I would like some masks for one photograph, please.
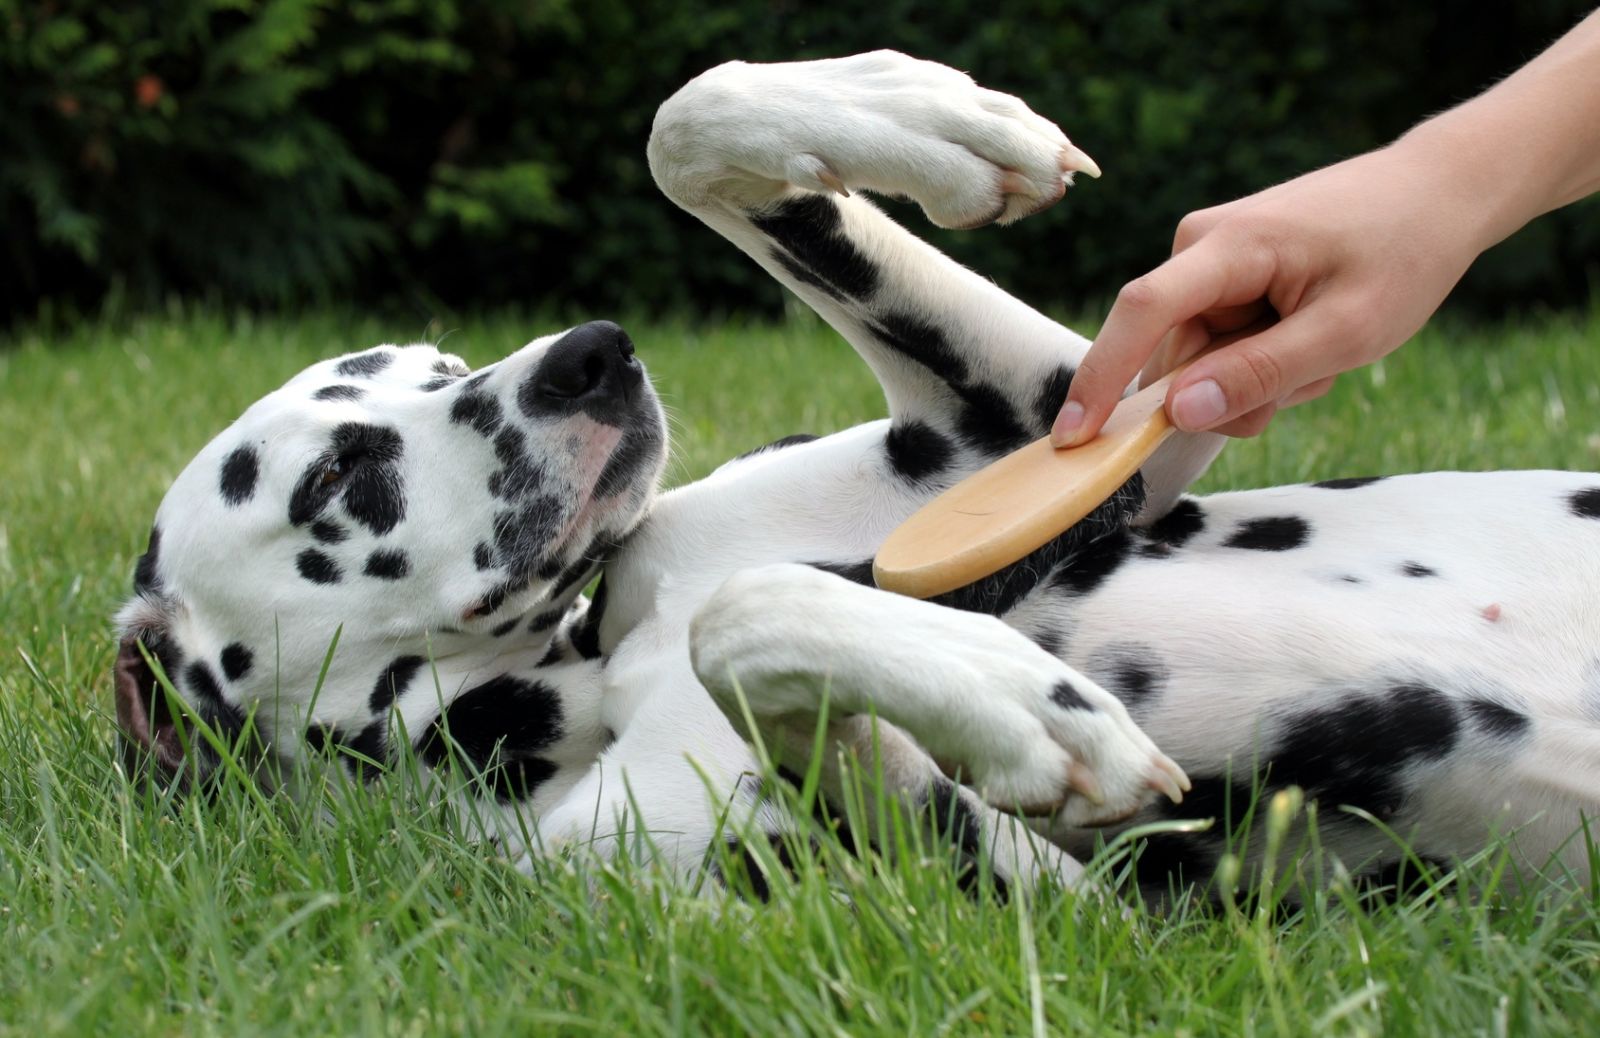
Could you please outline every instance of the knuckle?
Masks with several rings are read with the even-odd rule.
[[[1116,306],[1136,314],[1145,314],[1158,311],[1164,294],[1151,275],[1145,275],[1126,283],[1118,293]]]
[[[1198,210],[1185,215],[1178,223],[1174,236],[1173,249],[1174,253],[1184,250],[1209,232],[1216,225],[1217,219],[1212,210]]]
[[[1249,405],[1274,400],[1281,395],[1284,383],[1283,367],[1270,350],[1245,342],[1237,345],[1234,350],[1233,374],[1239,401]]]

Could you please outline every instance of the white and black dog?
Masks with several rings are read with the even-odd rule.
[[[478,373],[430,346],[378,347],[314,365],[254,405],[183,470],[161,505],[121,623],[115,702],[124,737],[162,768],[204,772],[207,757],[156,689],[141,639],[194,713],[228,735],[252,717],[288,777],[322,765],[379,780],[407,739],[426,774],[463,759],[479,779],[455,795],[498,822],[498,838],[529,856],[578,843],[617,853],[623,832],[647,831],[651,856],[673,870],[697,869],[731,812],[772,834],[789,822],[758,781],[747,725],[802,767],[826,696],[831,744],[822,788],[838,793],[840,753],[880,753],[884,783],[911,806],[932,802],[963,850],[987,849],[1000,882],[1077,881],[1093,828],[1167,818],[1218,818],[1211,832],[1159,835],[1141,857],[1141,877],[1205,879],[1254,795],[1293,784],[1321,803],[1321,845],[1356,872],[1394,865],[1402,836],[1418,854],[1453,861],[1506,834],[1520,866],[1583,868],[1582,819],[1600,811],[1600,475],[1542,472],[1361,478],[1193,498],[1179,496],[1221,448],[1218,436],[1179,436],[1090,518],[1020,564],[932,603],[901,598],[872,587],[869,562],[888,532],[941,489],[1047,430],[1088,343],[905,232],[856,192],[909,196],[941,227],[1010,222],[1050,206],[1092,162],[1027,106],[937,64],[884,52],[801,64],[727,64],[698,77],[659,109],[648,151],[661,188],[798,294],[852,343],[883,385],[891,418],[821,438],[794,437],[727,463],[706,479],[655,498],[667,448],[663,414],[623,329],[600,321],[544,337]],[[593,601],[579,592],[603,571]]]

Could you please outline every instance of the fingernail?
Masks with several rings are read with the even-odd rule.
[[[1226,401],[1220,388],[1214,380],[1205,379],[1183,388],[1175,397],[1173,403],[1173,417],[1176,425],[1186,431],[1200,431],[1220,421],[1226,412]]]
[[[1062,409],[1055,421],[1051,434],[1052,442],[1056,447],[1073,446],[1085,416],[1085,408],[1077,401],[1069,401]]]

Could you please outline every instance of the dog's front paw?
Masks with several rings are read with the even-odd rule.
[[[1038,721],[1037,735],[989,754],[975,754],[965,763],[972,773],[972,786],[993,806],[1032,815],[1046,815],[1067,826],[1101,826],[1125,820],[1159,795],[1179,803],[1191,784],[1183,771],[1134,723],[1119,700],[1088,679],[1051,659],[1052,673],[1046,686],[1015,689],[1017,699]]]
[[[651,142],[651,164],[667,193],[679,197],[693,190],[674,166],[707,183],[722,174],[700,160],[714,151],[721,171],[734,170],[771,185],[790,184],[815,191],[845,194],[858,189],[914,199],[935,225],[967,229],[995,222],[1008,223],[1049,207],[1061,198],[1077,171],[1098,177],[1100,169],[1053,124],[1015,97],[980,87],[968,76],[948,67],[886,50],[846,58],[772,65],[731,63],[707,73],[662,107]]]

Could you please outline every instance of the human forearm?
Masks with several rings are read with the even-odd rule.
[[[1600,190],[1600,11],[1591,14],[1539,56],[1483,94],[1418,125],[1392,147],[1427,162],[1446,182],[1442,189],[1459,194],[1461,201],[1479,215],[1480,250],[1500,241],[1536,217]]]

